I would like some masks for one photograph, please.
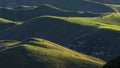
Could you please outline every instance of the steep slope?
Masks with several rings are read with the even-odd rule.
[[[105,64],[103,68],[120,68],[120,56],[119,56],[115,58],[106,63],[106,66]]]
[[[87,17],[66,17],[48,16],[44,16],[35,18],[26,22],[22,24],[8,29],[9,30],[5,30],[1,32],[0,33],[0,39],[3,40],[21,40],[26,39],[32,37],[40,37],[51,41],[56,43],[61,44],[72,49],[85,53],[90,55],[99,57],[105,60],[108,60],[113,57],[119,55],[119,50],[120,50],[119,46],[120,42],[119,40],[120,36],[119,36],[120,34],[119,14],[114,13],[112,14],[101,17],[95,17],[91,18]],[[116,20],[113,19],[115,18]]]
[[[80,16],[89,16],[87,17],[91,16],[89,17],[98,16],[101,14],[97,14],[88,12],[73,12],[60,9],[48,4],[43,4],[45,5],[35,6],[24,6],[22,5],[12,9],[13,8],[9,9],[11,8],[0,8],[0,17],[12,20],[18,21],[22,21],[30,19],[38,16],[44,15],[48,15],[63,16],[71,17],[75,16],[73,17]]]
[[[109,7],[104,5],[105,4],[100,4],[98,3],[85,0],[68,0],[70,1],[62,0],[30,0],[32,1],[26,0],[20,0],[22,1],[16,0],[10,0],[12,1],[8,0],[10,1],[6,0],[1,0],[0,3],[1,5],[9,7],[13,7],[19,5],[35,5],[46,4],[50,4],[63,9],[77,11],[75,10],[85,11],[98,12],[102,13],[107,12],[113,12],[114,10]]]
[[[10,47],[10,48],[0,52],[0,61],[1,59],[0,66],[2,68],[42,68],[40,67],[45,68],[101,68],[102,66],[105,62],[96,58],[80,53],[73,51],[72,50],[68,49],[56,44],[49,41],[44,40],[39,38],[31,38],[33,39],[29,39],[22,42],[12,47]]]

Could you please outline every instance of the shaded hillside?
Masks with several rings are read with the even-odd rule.
[[[89,30],[91,31],[90,33],[86,33],[81,35],[81,34],[73,38],[74,41],[69,44],[68,47],[75,50],[80,51],[84,53],[88,54],[92,56],[100,57],[102,59],[107,60],[105,61],[109,60],[114,57],[119,55],[120,45],[119,47],[120,42],[119,37],[120,39],[120,32],[118,31],[109,30],[101,29],[103,30],[97,29],[93,31]]]
[[[13,9],[7,8],[0,8],[0,17],[12,20],[18,21],[22,21],[30,19],[38,16],[47,15],[63,16],[71,17],[82,16],[86,16],[91,17],[98,16],[101,14],[97,14],[88,12],[73,12],[60,9],[53,6],[52,5],[44,4],[45,5],[37,6],[24,6],[22,5],[17,7]]]
[[[0,61],[1,59],[0,66],[2,68],[102,68],[102,66],[105,62],[96,58],[80,53],[73,51],[69,49],[68,49],[56,44],[49,41],[44,40],[39,38],[31,38],[33,39],[29,39],[24,41],[5,50],[0,52]]]
[[[105,60],[108,60],[113,57],[119,55],[119,50],[120,50],[119,46],[120,42],[119,40],[120,36],[119,37],[120,33],[119,18],[118,14],[111,14],[101,17],[95,17],[91,18],[87,17],[66,17],[48,16],[44,16],[35,18],[26,22],[22,24],[8,29],[1,32],[0,33],[0,39],[3,40],[23,40],[32,37],[40,37],[51,41],[60,44],[65,45],[65,46],[78,51],[94,56],[99,57]],[[115,17],[118,20],[114,20]]]
[[[106,66],[105,64],[103,68],[120,68],[120,56],[119,56],[115,58],[106,63]]]
[[[72,38],[81,32],[80,30],[81,28],[81,30],[85,28],[86,30],[88,29],[92,29],[92,27],[89,27],[81,26],[78,24],[77,24],[70,22],[65,21],[58,18],[46,17],[37,17],[39,18],[35,18],[26,22],[22,24],[8,29],[9,30],[5,30],[1,32],[0,33],[0,39],[3,40],[5,39],[10,40],[21,40],[26,39],[32,37],[39,37],[55,42],[60,44],[64,44],[68,42],[68,41],[72,41],[70,40],[72,36]]]
[[[94,2],[83,0],[68,0],[70,1],[62,0],[30,0],[32,1],[26,0],[19,0],[21,1],[17,0],[8,0],[10,1],[6,0],[1,0],[0,3],[2,6],[12,7],[20,5],[37,5],[46,4],[50,4],[56,6],[56,7],[68,10],[77,11],[75,10],[79,11],[77,10],[82,11],[86,11],[97,12],[101,13],[108,12],[113,12],[114,10],[113,9],[109,7],[104,5],[105,4],[101,4]]]

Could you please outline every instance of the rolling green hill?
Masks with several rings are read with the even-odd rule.
[[[76,17],[81,16],[88,17],[92,17],[102,15],[100,14],[88,12],[83,12],[77,11],[79,12],[68,11],[54,7],[54,6],[47,4],[42,4],[44,5],[36,6],[26,6],[22,5],[12,9],[13,8],[0,8],[0,17],[7,19],[9,19],[15,21],[24,21],[38,16],[47,15],[63,16],[70,17]]]
[[[54,17],[56,16],[50,16],[54,18],[59,18],[65,20],[69,22],[73,22],[77,24],[79,24],[85,26],[91,26],[99,28],[108,29],[113,30],[120,31],[119,27],[120,28],[119,24],[120,25],[119,21],[120,22],[119,18],[120,20],[120,13],[109,13],[109,14],[101,16],[102,17],[67,17],[69,18],[63,17],[56,17],[58,16]]]
[[[120,64],[119,60],[120,58],[118,57],[111,60],[111,58],[115,57],[120,55],[119,50],[120,52],[120,12],[120,5],[118,5],[120,1],[106,0],[0,0],[0,68],[119,68],[119,64]],[[103,62],[108,60],[110,60],[110,61],[106,63],[107,62]]]
[[[115,11],[111,8],[103,4],[98,3],[86,0],[68,0],[70,1],[62,0],[29,0],[31,1],[27,0],[19,0],[21,1],[17,0],[8,0],[10,1],[6,0],[1,0],[0,3],[1,6],[14,7],[20,5],[34,5],[32,6],[37,5],[38,6],[42,4],[50,4],[62,9],[76,11],[86,11],[97,12],[101,13],[108,12],[112,12]]]
[[[2,68],[102,68],[102,65],[106,63],[105,62],[96,58],[80,53],[77,52],[61,46],[59,45],[46,40],[38,38],[33,38],[25,40],[20,43],[16,44],[14,43],[16,42],[11,41],[12,44],[15,44],[8,48],[2,51],[0,51],[0,61],[1,59],[0,66]],[[3,47],[4,46],[6,46],[4,41]],[[9,43],[7,42],[6,42],[7,44]],[[10,41],[9,42],[10,44]]]
[[[90,55],[99,57],[105,60],[108,60],[113,57],[119,55],[119,46],[120,42],[119,39],[120,31],[119,17],[119,13],[113,13],[100,17],[67,17],[49,16],[43,16],[34,18],[22,24],[8,29],[1,32],[0,33],[0,39],[3,40],[23,40],[32,37],[40,37],[51,41],[56,43],[61,44],[72,49],[85,53]],[[112,50],[112,48],[117,48],[114,50]]]

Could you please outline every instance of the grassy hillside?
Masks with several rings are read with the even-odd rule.
[[[38,38],[33,38],[25,40],[18,44],[10,47],[8,49],[1,51],[0,52],[0,61],[1,59],[0,66],[2,68],[42,68],[40,67],[45,68],[101,68],[104,63],[105,65],[105,62],[96,58],[80,53],[74,51],[63,47],[61,46],[46,40]],[[3,44],[2,44],[3,46],[5,45]],[[13,41],[12,43],[14,43]]]
[[[45,5],[35,6],[26,6],[22,5],[12,9],[13,8],[0,8],[0,17],[8,19],[15,21],[24,21],[38,16],[47,15],[51,15],[60,16],[73,17],[83,16],[87,17],[85,16],[90,17],[92,17],[102,15],[100,14],[88,12],[79,12],[81,11],[76,12],[68,11],[60,9],[48,4],[43,4]]]
[[[110,61],[105,65],[104,66],[105,62],[99,59],[102,59],[106,61],[107,61],[116,56],[119,56],[120,46],[119,47],[120,41],[120,5],[116,5],[120,2],[119,1],[107,0],[103,0],[99,2],[98,1],[100,0],[68,0],[70,1],[62,0],[0,0],[0,54],[0,68],[103,68],[114,67],[119,67],[119,57],[114,59]],[[39,39],[42,38],[44,39]],[[97,57],[99,58],[94,58]],[[115,64],[113,63],[116,62]]]
[[[34,18],[22,24],[8,29],[1,32],[0,33],[0,39],[3,40],[21,40],[26,39],[32,37],[40,37],[54,42],[60,44],[65,45],[65,46],[78,51],[89,54],[90,55],[99,57],[105,60],[108,60],[113,57],[119,55],[119,43],[120,45],[119,37],[120,33],[119,15],[118,13],[113,13],[100,17],[67,17],[49,16],[43,16]]]
[[[97,12],[102,13],[107,12],[111,12],[115,11],[111,8],[103,4],[100,4],[98,3],[85,0],[71,0],[67,1],[63,0],[43,0],[45,1],[41,0],[30,0],[32,1],[26,0],[20,0],[22,1],[16,0],[8,0],[10,1],[6,0],[1,0],[0,2],[1,6],[14,7],[20,5],[34,5],[32,6],[37,5],[46,4],[50,4],[63,9],[75,11],[77,10],[78,11],[86,11]]]

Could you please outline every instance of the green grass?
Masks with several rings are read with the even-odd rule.
[[[109,14],[99,17],[65,17],[51,16],[47,16],[45,17],[50,17],[62,19],[69,22],[82,25],[85,26],[91,26],[99,28],[103,29],[101,28],[106,29],[114,30],[119,31],[120,31],[120,22],[119,24],[120,20],[120,13],[109,13]],[[46,16],[41,16],[44,17]]]
[[[38,38],[33,38],[33,40],[38,40],[36,41],[32,41],[32,40],[28,42],[28,44],[31,43],[29,44],[33,43],[35,46],[35,44],[39,46],[37,47],[47,48],[49,51],[49,49],[52,50],[53,48],[53,50],[61,52],[62,53],[60,54],[65,53],[64,55],[68,56],[69,55],[74,56],[75,58],[75,56],[82,59],[86,60],[87,58],[87,61],[96,62],[94,63],[98,63],[100,62],[95,61],[97,60],[101,62],[100,63],[101,64],[103,63],[101,63],[103,61],[101,61],[97,59],[84,54],[74,51],[73,51],[69,49],[59,45],[46,40]],[[67,53],[68,53],[68,54],[67,55]]]
[[[19,20],[19,22],[6,19],[2,18],[0,18],[0,24],[17,24],[15,25],[19,24],[17,25],[24,23],[22,21],[20,22]]]
[[[1,62],[0,63],[0,67],[7,68],[12,67],[17,68],[15,67],[20,68],[25,68],[27,67],[32,68],[36,67],[37,65],[37,68],[41,68],[39,67],[46,68],[101,68],[105,63],[105,62],[99,59],[83,54],[69,49],[61,46],[59,45],[46,40],[38,38],[33,38],[25,40],[20,43],[17,41],[1,41],[1,43],[4,43],[0,45],[9,46],[10,43],[11,48],[9,48],[1,52],[0,53],[0,58]],[[30,65],[31,63],[32,65],[30,66],[35,66],[33,67],[29,67]],[[17,59],[20,62],[16,62]],[[8,67],[7,65],[11,65],[11,66]],[[16,46],[11,46],[13,44]],[[33,63],[38,63],[36,64]],[[17,64],[15,65],[12,64]]]
[[[13,23],[13,21],[1,18],[0,19],[0,23]]]

